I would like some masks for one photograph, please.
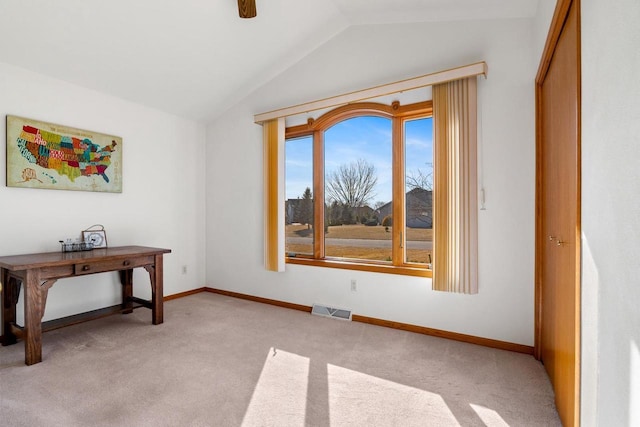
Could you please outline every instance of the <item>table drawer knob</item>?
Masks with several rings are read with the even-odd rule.
[[[82,267],[82,271],[88,271],[90,270],[90,266],[89,265],[85,265]]]
[[[123,263],[123,266],[128,266],[132,263],[128,260],[125,260]]]

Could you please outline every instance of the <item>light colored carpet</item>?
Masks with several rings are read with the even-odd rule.
[[[359,323],[323,318],[297,311],[208,293],[202,293],[165,303],[165,324],[152,326],[150,311],[143,309],[45,333],[43,337],[43,363],[25,367],[23,343],[0,348],[0,426],[410,426],[561,426],[554,404],[552,389],[541,365],[530,356]]]

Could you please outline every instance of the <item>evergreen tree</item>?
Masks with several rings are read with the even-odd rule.
[[[309,187],[307,187],[304,192],[298,206],[299,211],[297,216],[302,224],[307,224],[309,229],[313,223],[313,200],[311,191]]]

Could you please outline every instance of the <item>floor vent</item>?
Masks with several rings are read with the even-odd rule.
[[[351,310],[342,309],[334,308],[322,305],[317,304],[313,304],[311,314],[315,315],[334,318],[344,320],[351,320]]]

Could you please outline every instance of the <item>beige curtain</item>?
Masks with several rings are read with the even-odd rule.
[[[284,199],[284,138],[285,128],[284,117],[263,122],[263,137],[264,151],[263,155],[264,171],[265,235],[265,266],[267,270],[281,272],[285,270]]]
[[[477,125],[476,76],[433,86],[434,150],[434,237],[433,290],[472,294],[478,292],[477,231]]]

